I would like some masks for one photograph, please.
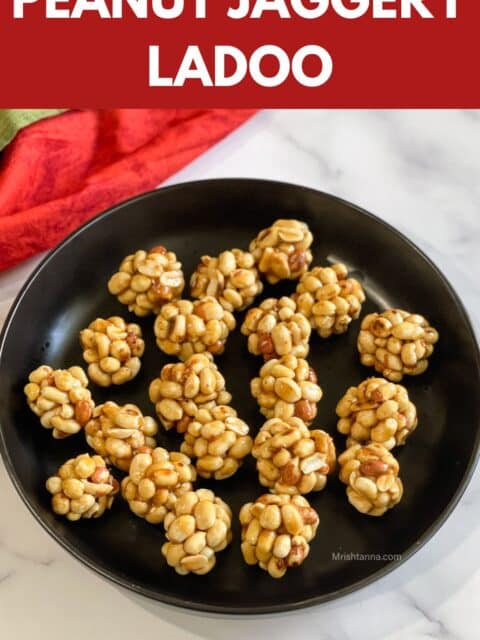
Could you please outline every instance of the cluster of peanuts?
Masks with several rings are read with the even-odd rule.
[[[233,475],[238,469],[247,455],[252,451],[252,440],[249,434],[249,426],[237,416],[237,412],[231,407],[218,405],[211,409],[202,409],[198,411],[194,419],[190,422],[181,447],[181,451],[191,458],[196,459],[196,468],[199,476],[219,480],[225,479]]]
[[[110,293],[116,296],[120,303],[127,305],[129,310],[140,317],[146,316],[152,313],[158,314],[165,303],[180,298],[185,285],[182,267],[175,254],[160,245],[147,251],[139,250],[123,259],[116,273],[109,279],[108,286]]]
[[[252,254],[238,249],[221,252],[218,257],[202,256],[201,261],[191,278],[191,297],[200,299],[209,296],[215,297],[225,309],[231,312],[243,310],[252,304],[255,297],[263,292],[263,285],[259,277],[258,271],[255,266],[255,260]]]
[[[28,405],[33,412],[40,418],[40,422],[43,427],[52,431],[52,436],[56,439],[61,439],[77,433],[86,425],[94,410],[94,404],[88,387],[88,380],[82,368],[77,366],[71,367],[67,370],[53,370],[49,365],[42,365],[30,373],[29,382],[25,385],[24,390]]]
[[[297,279],[305,272],[312,260],[312,255],[310,248],[314,238],[307,225],[303,222],[293,219],[279,219],[268,228],[261,231],[251,243],[249,248],[255,260],[259,270],[266,278],[269,283],[275,284],[284,279]]]
[[[145,344],[142,338],[142,332],[138,324],[131,323],[127,324],[122,317],[114,316],[106,319],[97,318],[85,329],[80,332],[80,340],[83,351],[83,358],[88,364],[88,374],[91,380],[100,386],[105,387],[123,384],[133,379],[138,373],[141,367],[141,358],[144,352]]]
[[[337,404],[336,411],[339,418],[337,425],[338,431],[347,437],[347,448],[338,458],[340,469],[339,477],[347,486],[346,492],[349,501],[359,512],[372,516],[380,516],[400,502],[403,494],[403,486],[399,474],[399,463],[390,451],[396,446],[403,445],[418,423],[416,407],[410,400],[407,390],[402,386],[381,378],[372,377],[365,380],[356,387],[350,387]]]
[[[180,433],[185,433],[189,425],[200,409],[212,409],[216,406],[229,404],[231,400],[231,395],[225,388],[225,380],[210,356],[206,354],[195,354],[183,362],[165,365],[160,372],[160,376],[152,381],[149,388],[149,398],[155,405],[156,412],[163,426],[168,430],[173,428]]]
[[[119,486],[107,465],[128,473],[121,482],[121,493],[134,514],[152,524],[164,524],[166,541],[161,550],[168,564],[180,574],[207,574],[216,564],[216,555],[230,543],[232,513],[227,504],[208,489],[193,489],[197,476],[221,481],[234,475],[250,452],[255,459],[260,484],[271,491],[240,508],[241,550],[247,565],[258,565],[276,579],[306,559],[320,519],[303,495],[323,489],[338,463],[333,439],[324,430],[311,428],[323,393],[316,374],[306,359],[312,329],[324,338],[347,332],[351,322],[359,317],[366,294],[342,263],[310,269],[312,236],[307,224],[297,220],[278,220],[251,241],[249,251],[230,249],[214,257],[203,255],[190,281],[192,301],[181,298],[185,283],[181,264],[174,253],[161,246],[127,255],[107,284],[110,292],[139,317],[155,314],[154,331],[158,347],[166,354],[176,356],[180,362],[165,365],[149,387],[149,397],[163,426],[184,435],[179,452],[156,447],[157,422],[132,404],[120,406],[111,400],[95,407],[87,386],[89,380],[80,366],[58,371],[44,365],[32,372],[25,389],[28,405],[57,439],[84,430],[87,442],[97,455],[82,454],[65,462],[46,482],[54,512],[71,520],[100,517],[111,505]],[[340,480],[347,485],[348,501],[361,513],[379,517],[401,500],[403,488],[399,475],[399,463],[389,450],[404,443],[417,425],[416,408],[399,382],[404,374],[416,375],[425,371],[439,335],[422,316],[394,309],[365,316],[357,341],[362,364],[372,366],[386,378],[370,378],[347,391],[337,404],[338,431],[347,436],[347,448],[338,458]],[[233,313],[248,308],[263,290],[260,274],[271,284],[299,278],[295,295],[267,299],[247,312],[240,331],[248,338],[248,350],[266,361],[251,383],[251,392],[266,420],[253,441],[248,426],[230,405],[232,398],[212,357],[222,353],[236,323]],[[116,316],[95,319],[79,336],[90,379],[102,387],[128,382],[138,374],[145,347],[140,327]]]
[[[317,375],[306,360],[290,354],[277,359],[268,360],[260,369],[259,376],[251,380],[251,392],[258,402],[261,413],[267,418],[276,418],[285,419],[293,417],[300,418],[307,425],[311,424],[317,414],[317,404],[322,397],[323,393],[318,383]]]
[[[241,537],[242,541],[241,548],[243,556],[247,564],[252,565],[258,564],[274,578],[280,578],[284,576],[288,568],[300,566],[308,555],[310,549],[309,543],[315,535],[319,522],[319,516],[303,496],[282,494],[264,494],[254,502],[249,502],[241,508],[239,516],[242,527]]]
[[[350,447],[339,456],[338,460],[340,468],[340,480],[346,484],[348,500],[359,512],[373,516],[381,516],[389,509],[395,506],[401,499],[403,492],[402,480],[398,477],[399,469],[399,463],[395,458],[383,445],[375,443],[364,445],[356,444]]]
[[[340,262],[327,267],[315,267],[302,276],[296,290],[297,294],[295,297],[298,309],[302,313],[309,319],[312,327],[322,338],[327,338],[334,334],[341,334],[346,332],[351,321],[358,318],[365,296],[362,286],[356,279],[349,277],[347,267]]]
[[[216,554],[224,549],[230,542],[232,537],[231,526],[232,513],[228,505],[211,491],[206,489],[199,489],[195,491],[188,491],[176,500],[172,510],[166,516],[164,522],[167,541],[162,547],[162,552],[169,566],[173,567],[179,575],[185,575],[191,572],[200,575],[208,573],[214,566],[216,562]]]
[[[408,437],[418,424],[416,407],[409,399],[407,390],[402,385],[398,385],[381,378],[369,378],[356,387],[350,387],[337,404],[336,412],[339,418],[338,425],[338,431],[344,435],[348,436],[347,445],[372,442],[380,444],[389,450],[396,446],[405,444]]]
[[[403,492],[403,486],[399,476],[399,463],[390,451],[394,447],[405,444],[408,437],[417,426],[418,421],[416,407],[410,400],[407,390],[403,386],[381,378],[372,377],[365,380],[356,387],[350,387],[337,404],[336,412],[339,418],[337,425],[338,431],[347,437],[347,449],[339,456],[340,478],[347,486],[347,495],[350,502],[359,512],[373,516],[380,516],[400,502]]]
[[[248,311],[241,328],[242,334],[248,337],[248,349],[251,354],[263,356],[267,360],[285,355],[293,355],[299,358],[304,358],[308,355],[311,330],[310,324],[306,317],[298,311],[295,301],[291,298],[284,296],[279,299],[271,298],[264,300],[258,307],[252,308]]]
[[[59,468],[56,474],[48,478],[46,482],[46,488],[52,496],[51,502],[53,511],[57,514],[65,516],[69,521],[76,521],[82,518],[98,518],[111,507],[114,497],[119,488],[118,483],[108,470],[106,462],[100,455],[81,454],[74,458],[70,459]]]
[[[435,343],[439,340],[439,334],[428,322],[423,316],[398,309],[390,309],[380,313],[367,314],[362,322],[357,344],[362,364],[373,367],[386,378],[394,382],[400,382],[404,375],[420,375],[428,368],[428,359],[433,352]]]
[[[167,354],[177,356],[180,360],[185,360],[196,353],[208,352],[214,355],[223,353],[228,335],[236,327],[236,322],[232,313],[223,308],[216,298],[210,296],[193,302],[188,300],[179,300],[164,305],[155,319],[154,330],[158,347]]]
[[[124,471],[128,472],[134,454],[143,447],[155,447],[155,436],[158,430],[157,424],[153,418],[143,415],[141,411],[136,405],[128,404],[121,406],[111,401],[96,406],[92,417],[85,426],[86,438],[88,445],[112,465]]]
[[[305,494],[324,489],[328,477],[335,470],[336,458],[335,448],[332,438],[324,431],[319,429],[311,430],[298,418],[290,418],[283,420],[273,418],[264,423],[254,441],[252,454],[257,461],[257,467],[260,483],[276,493],[292,495],[297,494]]]
[[[159,447],[152,449],[145,446],[135,454],[130,465],[128,475],[122,480],[121,487],[123,496],[127,501],[132,512],[136,515],[153,524],[158,524],[163,522],[167,514],[173,507],[178,497],[192,490],[192,484],[196,479],[196,472],[189,458],[180,452],[169,452],[163,448]]]

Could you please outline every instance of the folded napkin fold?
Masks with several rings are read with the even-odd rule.
[[[66,110],[58,109],[0,109],[0,151],[4,149],[14,138],[19,131],[25,127],[35,122],[61,113]]]
[[[78,226],[114,204],[152,188],[195,158],[253,115],[254,110],[203,110],[116,109],[101,111],[73,111],[40,121],[22,130],[0,156],[0,271],[36,253],[52,247]]]

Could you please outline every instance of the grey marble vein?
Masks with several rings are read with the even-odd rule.
[[[445,640],[458,640],[458,636],[448,629],[445,623],[438,617],[434,615],[424,606],[419,603],[419,601],[410,594],[402,591],[402,596],[406,599],[407,603],[425,619],[433,629],[428,632],[428,636],[434,638],[441,638]]]

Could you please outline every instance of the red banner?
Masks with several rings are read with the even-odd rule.
[[[480,107],[480,84],[476,64],[479,46],[480,2],[470,0],[281,0],[0,0],[0,107],[274,107]]]

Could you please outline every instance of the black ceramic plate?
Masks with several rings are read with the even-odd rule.
[[[473,332],[461,303],[441,273],[414,245],[392,228],[366,212],[335,197],[306,188],[274,182],[232,179],[182,184],[155,191],[118,206],[80,228],[47,257],[24,286],[7,319],[0,343],[0,416],[4,462],[19,493],[36,518],[57,541],[82,562],[118,584],[161,601],[198,610],[235,613],[254,613],[283,611],[322,602],[346,594],[382,576],[413,554],[439,527],[458,501],[474,468],[479,442],[479,356]],[[420,425],[405,447],[396,450],[406,491],[401,504],[381,518],[362,516],[347,503],[344,486],[335,478],[330,479],[325,491],[308,496],[322,519],[308,559],[299,569],[290,570],[284,579],[275,581],[258,568],[247,566],[241,559],[239,525],[235,516],[233,545],[219,555],[216,569],[205,577],[181,577],[166,565],[160,551],[164,531],[132,515],[123,499],[117,498],[111,511],[99,520],[70,523],[51,514],[44,481],[66,459],[88,449],[82,434],[55,442],[25,405],[22,389],[30,370],[45,362],[57,368],[83,363],[77,333],[97,316],[130,315],[108,292],[105,284],[125,254],[162,243],[177,253],[188,277],[203,254],[215,254],[228,247],[246,247],[257,232],[279,217],[305,220],[314,234],[314,265],[342,259],[362,282],[369,298],[361,314],[388,307],[399,307],[425,314],[442,336],[425,375],[404,380],[419,413]],[[346,335],[324,340],[313,336],[309,359],[317,371],[324,393],[316,423],[333,434],[339,451],[345,444],[336,434],[335,404],[348,387],[374,373],[360,365],[355,345],[360,321],[355,321]],[[247,352],[246,341],[237,328],[218,362],[234,398],[234,406],[256,433],[263,421],[249,392],[249,383],[262,363]],[[155,346],[151,317],[141,321],[148,344],[141,372],[130,384],[106,390],[92,387],[96,401],[136,402],[147,414],[154,414],[147,393],[148,385],[168,359]],[[238,512],[241,505],[263,493],[256,476],[252,458],[228,481],[207,483]],[[295,282],[266,288],[263,297],[293,292]],[[378,554],[377,559],[363,561],[335,558],[335,554]],[[177,436],[161,432],[158,443],[169,448],[179,447]]]

